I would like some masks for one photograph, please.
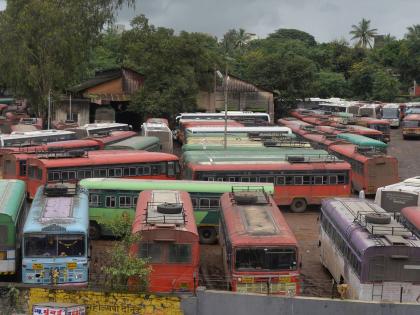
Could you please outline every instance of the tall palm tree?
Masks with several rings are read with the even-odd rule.
[[[235,46],[241,49],[243,49],[249,42],[253,37],[256,34],[246,32],[244,29],[240,28],[238,32],[237,30],[236,37],[236,41]]]
[[[367,20],[363,18],[358,24],[359,25],[352,25],[352,29],[350,32],[351,35],[353,35],[352,40],[357,40],[357,42],[356,46],[360,47],[367,48],[368,45],[371,49],[372,47],[371,43],[375,35],[377,35],[377,30],[376,28],[372,29],[370,29],[370,20]]]

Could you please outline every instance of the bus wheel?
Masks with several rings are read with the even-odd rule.
[[[300,213],[305,211],[307,206],[306,200],[302,198],[297,198],[293,200],[290,206],[291,210],[296,213]]]
[[[100,238],[101,234],[101,230],[99,225],[95,222],[91,222],[89,225],[89,238],[92,240],[96,240]]]
[[[198,229],[199,235],[199,239],[201,244],[212,244],[216,243],[217,239],[217,234],[215,228],[211,227],[202,227]]]

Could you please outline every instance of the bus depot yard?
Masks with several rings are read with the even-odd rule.
[[[156,118],[144,123],[140,136],[125,124],[105,123],[69,128],[65,131],[49,130],[0,136],[3,179],[0,183],[1,202],[7,211],[0,212],[0,232],[5,241],[0,268],[3,275],[21,277],[23,283],[36,286],[60,285],[101,287],[108,279],[105,274],[113,267],[113,276],[135,263],[141,272],[112,278],[119,289],[134,291],[139,287],[149,292],[164,293],[194,293],[199,285],[214,289],[239,292],[294,296],[337,297],[369,301],[420,302],[419,272],[420,250],[418,210],[409,211],[407,207],[419,206],[420,166],[418,162],[420,124],[415,118],[419,109],[416,104],[373,104],[332,100],[323,100],[292,110],[289,116],[273,121],[267,113],[238,112],[216,113],[186,113],[176,117],[176,142],[172,142],[172,133],[165,120]],[[117,229],[124,222],[129,222],[128,230]],[[122,231],[122,241],[114,237]]]

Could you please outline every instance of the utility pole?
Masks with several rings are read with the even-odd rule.
[[[70,92],[69,101],[69,120],[73,120],[72,117],[72,97]]]
[[[51,111],[51,88],[48,93],[48,110],[47,117],[48,115],[47,120],[47,127],[48,131],[50,129],[50,125]]]
[[[224,121],[225,119],[224,126],[224,149],[227,150],[227,111],[228,107],[227,103],[228,99],[228,66],[227,61],[226,59],[225,68],[224,87],[224,106],[225,114]]]

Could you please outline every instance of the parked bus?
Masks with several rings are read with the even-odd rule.
[[[46,285],[87,285],[89,264],[88,253],[88,230],[89,226],[88,213],[88,194],[86,190],[69,185],[57,184],[39,188],[29,211],[23,230],[22,282],[27,284]]]
[[[334,144],[329,146],[330,153],[347,162],[351,165],[352,173],[352,188],[356,191],[364,191],[366,195],[374,195],[379,186],[396,183],[399,179],[398,172],[398,160],[394,157],[384,154],[384,153],[373,148],[367,147],[366,148],[351,144]]]
[[[383,209],[365,199],[348,198],[323,199],[321,211],[320,246],[320,255],[322,264],[328,269],[336,282],[340,284],[344,283],[348,285],[345,294],[345,298],[369,301],[419,302],[420,290],[420,273],[417,268],[420,260],[420,240],[394,219]]]
[[[386,152],[387,150],[388,145],[386,143],[367,137],[355,134],[349,133],[341,133],[336,135],[337,140],[344,140],[359,147],[370,148],[374,148],[379,151]]]
[[[226,121],[219,119],[211,119],[213,120],[205,119],[200,120],[198,119],[181,119],[179,122],[179,128],[176,135],[177,139],[180,143],[185,143],[186,139],[186,129],[189,129],[198,127],[202,128],[205,127],[212,128],[219,127],[224,129],[225,124],[230,128],[235,127],[239,128],[240,127],[244,127],[244,125],[234,120],[226,120]]]
[[[186,162],[183,171],[184,179],[211,181],[248,182],[262,182],[273,183],[275,187],[274,198],[277,205],[290,205],[292,212],[304,212],[309,204],[320,204],[321,200],[329,196],[349,196],[351,192],[351,180],[349,164],[330,155],[324,156],[305,156],[292,154],[284,157],[283,161],[279,158],[265,159],[252,158],[246,159],[246,155],[241,158],[217,161],[211,158],[207,161],[196,161]]]
[[[246,133],[249,137],[250,135],[263,136],[281,136],[291,134],[293,133],[289,127],[271,126],[259,127],[229,127],[228,125],[227,130],[228,133]],[[202,134],[213,133],[223,135],[225,131],[225,127],[193,127],[185,129],[185,134],[186,142],[188,142],[188,138],[190,134],[194,135],[195,134],[199,135]]]
[[[358,111],[358,116],[364,117],[377,118],[381,118],[381,105],[379,104],[365,104],[361,106]]]
[[[108,146],[117,143],[135,136],[137,136],[137,133],[133,131],[112,131],[108,132],[104,132],[101,134],[96,134],[85,139],[90,139],[96,141],[99,145],[101,149],[105,149]]]
[[[67,130],[69,130],[74,131],[77,135],[79,139],[80,139],[100,134],[108,134],[113,131],[129,131],[131,127],[127,124],[119,123],[92,123],[90,124],[86,124],[80,127],[76,128],[71,128]]]
[[[61,182],[76,183],[80,180],[86,178],[121,177],[153,179],[176,179],[179,172],[178,158],[174,155],[158,152],[113,150],[107,150],[103,151],[92,151],[87,154],[82,151],[70,152],[66,157],[58,158],[48,155],[41,155],[36,158],[29,158],[27,162],[28,168],[28,175],[27,186],[29,197],[33,198],[38,187],[50,183],[57,183]]]
[[[245,190],[257,188],[271,194],[275,191],[272,183],[239,183],[198,181],[176,180],[153,180],[131,179],[101,178],[96,178],[92,179],[85,179],[80,181],[80,186],[89,190],[89,206],[90,232],[91,238],[97,239],[104,235],[111,235],[110,231],[107,230],[104,223],[110,222],[119,218],[123,215],[127,215],[133,219],[137,202],[137,198],[139,193],[145,190],[176,190],[185,191],[189,193],[191,197],[194,209],[195,221],[198,227],[198,231],[201,243],[206,244],[214,244],[217,240],[217,233],[219,221],[219,210],[220,206],[219,201],[220,197],[223,193],[232,191],[234,187],[237,190]]]
[[[386,142],[390,142],[390,123],[387,121],[382,119],[370,118],[360,117],[362,118],[357,119],[356,122],[357,125],[366,127],[370,129],[376,130],[382,132],[383,136],[383,141]]]
[[[400,182],[380,187],[376,190],[375,203],[382,207],[384,209],[389,212],[400,212],[402,208],[407,207],[411,207],[420,206],[420,176],[410,178]]]
[[[164,118],[148,118],[146,121],[146,123],[160,124],[164,124],[169,127],[169,124],[168,119]]]
[[[9,134],[0,135],[0,143],[1,147],[26,146],[45,144],[45,143],[63,141],[72,140],[76,139],[76,135],[74,132],[62,130],[37,130],[39,131],[25,132],[16,132]]]
[[[266,113],[243,111],[245,112],[237,111],[227,111],[226,117],[230,119],[243,123],[247,126],[262,126],[269,125],[271,122],[270,115]],[[218,113],[182,113],[176,117],[176,122],[177,126],[180,119],[225,119],[225,111]]]
[[[294,296],[300,294],[300,266],[298,244],[285,219],[271,197],[262,191],[235,192],[223,194],[221,198],[220,234],[220,241],[222,248],[225,273],[232,291],[244,293],[257,293]]]
[[[32,157],[34,157],[34,154],[21,153],[19,154],[9,153],[3,155],[2,162],[2,179],[18,179],[27,182],[27,160]]]
[[[398,128],[400,124],[401,114],[400,104],[392,103],[388,103],[390,104],[385,104],[382,109],[382,119],[389,122],[391,128],[394,127]]]
[[[148,259],[152,269],[148,281],[148,292],[165,292],[169,293],[180,292],[194,292],[198,284],[199,266],[199,237],[193,215],[193,206],[189,195],[186,191],[163,190],[151,190],[140,192],[135,218],[132,229],[132,233],[141,235],[140,243],[132,246],[129,254]]]
[[[25,182],[18,180],[0,180],[0,253],[0,276],[15,275],[18,281],[20,271],[21,245],[22,236],[21,231],[26,218],[27,209],[26,209],[25,186]]]
[[[420,137],[420,114],[409,114],[404,117],[402,124],[402,129],[403,139],[416,138]]]
[[[106,150],[142,150],[152,152],[162,152],[162,146],[160,142],[159,138],[155,137],[146,136],[135,136],[122,141],[111,144],[105,147]]]
[[[172,132],[169,128],[168,125],[160,123],[161,124],[153,123],[145,123],[141,126],[142,130],[141,135],[144,136],[155,137],[159,138],[160,142],[162,146],[162,152],[173,154],[173,137]]]
[[[417,207],[406,207],[402,209],[398,220],[418,238],[420,238],[420,207],[416,206]]]

